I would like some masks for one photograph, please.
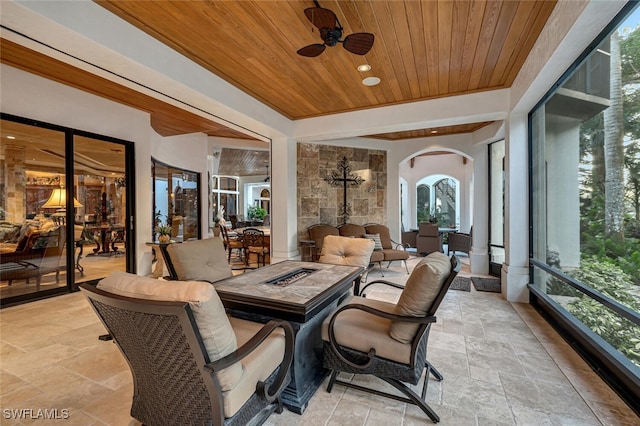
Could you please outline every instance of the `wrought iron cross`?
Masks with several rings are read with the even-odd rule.
[[[343,159],[337,162],[337,170],[332,172],[330,176],[325,177],[324,180],[330,185],[334,187],[344,186],[343,197],[343,204],[341,207],[339,214],[342,216],[343,224],[348,223],[348,220],[351,213],[351,206],[347,201],[347,187],[352,186],[356,187],[362,184],[365,180],[359,176],[351,173],[351,167],[346,157],[343,157]]]

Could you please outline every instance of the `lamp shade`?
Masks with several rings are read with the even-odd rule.
[[[42,208],[49,208],[66,209],[66,190],[63,188],[55,188],[49,198],[42,206]],[[74,207],[83,207],[83,205],[74,198],[73,199],[74,203]]]

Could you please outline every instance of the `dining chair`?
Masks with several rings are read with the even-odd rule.
[[[245,261],[245,267],[248,268],[249,266],[250,255],[254,253],[257,257],[257,266],[260,267],[260,261],[261,257],[263,266],[266,266],[266,256],[270,253],[270,249],[266,244],[265,236],[263,231],[255,228],[244,228],[242,235],[242,241],[244,249]]]
[[[225,248],[228,252],[228,262],[230,263],[231,255],[233,250],[237,250],[240,260],[242,260],[242,254],[244,247],[242,241],[235,239],[230,239],[227,228],[223,225],[219,225],[221,230],[222,235]]]

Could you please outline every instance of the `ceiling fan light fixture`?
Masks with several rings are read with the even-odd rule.
[[[381,80],[377,77],[366,77],[366,78],[362,80],[362,84],[366,86],[374,86],[379,84]]]
[[[371,70],[371,66],[368,64],[362,64],[357,67],[357,70],[361,72],[366,72]]]

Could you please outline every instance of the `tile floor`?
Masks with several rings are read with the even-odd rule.
[[[429,359],[446,376],[443,382],[430,381],[427,400],[440,416],[443,425],[639,425],[640,420],[587,366],[529,305],[507,303],[498,294],[477,292],[472,288],[471,292],[450,291],[441,306],[429,340]],[[80,293],[75,293],[0,310],[0,424],[139,425],[129,415],[132,390],[132,381],[127,365],[112,342],[98,341],[97,336],[106,332]],[[280,415],[274,414],[267,421],[268,425],[405,425],[430,424],[429,420],[415,407],[336,385],[331,395],[321,386],[302,416],[286,411]],[[57,409],[60,418],[68,412],[68,418],[55,421],[6,419],[12,409]],[[399,263],[384,274],[391,280],[402,283],[408,277]],[[368,296],[395,301],[399,292],[377,290]],[[379,278],[378,272],[372,272],[369,281]],[[383,383],[370,382],[382,389]],[[466,266],[461,275],[469,275]]]

